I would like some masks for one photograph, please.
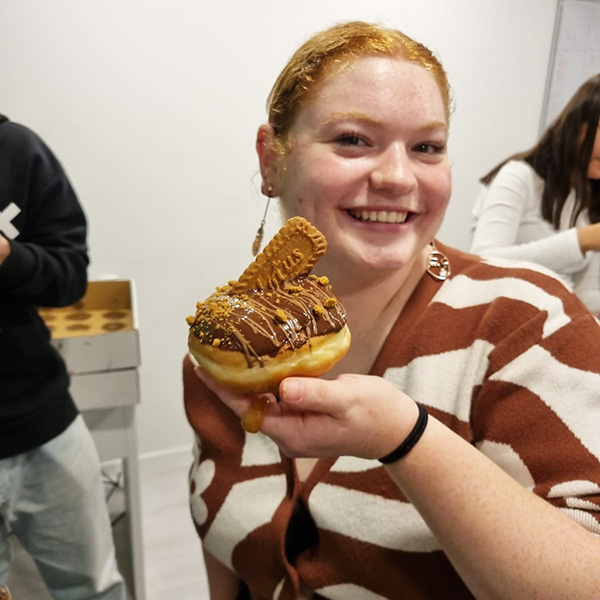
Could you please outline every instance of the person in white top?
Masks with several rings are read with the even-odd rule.
[[[500,257],[532,262],[552,270],[564,279],[594,315],[600,313],[600,75],[596,74],[580,87],[560,114],[546,130],[532,149],[510,156],[479,180],[483,185],[473,209],[471,252],[491,258]]]

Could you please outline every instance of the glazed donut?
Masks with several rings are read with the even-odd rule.
[[[238,279],[218,289],[203,302],[198,303],[195,315],[187,318],[189,326],[188,347],[193,357],[214,379],[230,389],[243,393],[277,393],[280,381],[289,376],[319,376],[327,371],[345,355],[349,348],[351,336],[347,325],[345,309],[335,295],[327,277],[319,277],[311,273],[312,268],[325,252],[327,245],[324,236],[306,220],[296,217],[287,221],[263,251]]]

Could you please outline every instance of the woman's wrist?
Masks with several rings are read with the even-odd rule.
[[[577,236],[581,252],[584,254],[589,251],[600,251],[600,223],[582,226],[577,228]]]
[[[390,453],[378,459],[382,464],[390,464],[396,462],[408,454],[414,447],[421,438],[424,432],[428,422],[428,412],[422,404],[417,403],[418,411],[419,409],[417,420],[407,437]]]

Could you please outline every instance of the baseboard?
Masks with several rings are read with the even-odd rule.
[[[192,454],[193,442],[188,443],[188,444],[181,446],[164,449],[153,451],[143,453],[139,455],[140,460],[146,460],[183,453],[188,454],[192,459]]]

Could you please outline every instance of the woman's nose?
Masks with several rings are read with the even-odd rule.
[[[395,192],[405,193],[415,188],[417,183],[416,178],[411,161],[406,149],[403,145],[398,144],[388,146],[378,155],[370,176],[371,184],[374,189],[381,190],[389,189]]]

